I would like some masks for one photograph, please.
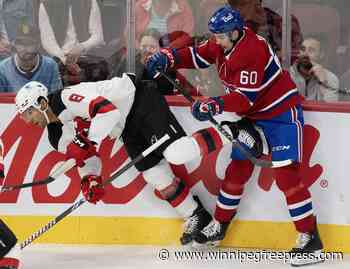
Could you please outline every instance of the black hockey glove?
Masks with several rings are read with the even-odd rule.
[[[253,124],[250,120],[244,118],[240,120],[235,122],[228,121],[224,121],[220,122],[221,126],[228,126],[232,134],[233,138],[237,140],[248,148],[254,156],[254,157],[259,158],[262,156],[263,152],[263,144],[262,139],[259,132],[256,130]]]

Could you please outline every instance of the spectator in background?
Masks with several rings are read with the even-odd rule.
[[[33,5],[32,0],[0,0],[0,60],[7,58],[11,55],[11,44],[15,39],[16,35],[16,31],[20,25],[27,26],[33,25]]]
[[[7,38],[2,31],[1,33],[0,31],[0,61],[1,61],[6,58],[10,56],[11,54],[11,46]],[[1,29],[1,24],[0,27]]]
[[[106,45],[96,51],[96,55],[102,56],[106,58],[109,58],[123,46],[125,45],[124,36],[124,30],[127,23],[126,21],[127,13],[126,9],[127,5],[126,1],[114,0],[102,0],[104,1],[99,1],[100,3],[101,16],[103,29],[103,34]]]
[[[136,54],[136,81],[142,81],[147,84],[147,87],[159,90],[164,95],[173,95],[178,94],[177,90],[173,88],[173,85],[164,78],[160,76],[157,80],[153,80],[148,74],[144,66],[147,59],[152,55],[157,52],[163,47],[167,46],[176,47],[180,47],[185,46],[186,43],[192,41],[189,35],[181,31],[177,31],[171,34],[162,35],[155,29],[148,29],[140,36],[140,46]],[[178,80],[193,96],[201,95],[184,77],[182,74],[175,70],[169,70],[168,75],[172,78]],[[112,76],[121,76],[126,70],[126,58],[124,53],[123,56],[115,56]]]
[[[194,30],[194,20],[191,8],[186,0],[137,0],[135,8],[135,14],[137,19],[136,26],[136,40],[139,41],[142,34],[148,29],[154,28],[163,35],[163,34],[170,33],[176,31],[182,31],[186,33],[191,35]]]
[[[255,32],[260,35],[264,37],[270,44],[273,50],[275,51],[281,61],[282,49],[282,17],[271,9],[262,6],[262,0],[228,0],[228,3],[234,8],[239,10],[241,14],[245,21],[245,24]],[[303,39],[299,23],[296,17],[292,15],[292,35],[291,43],[292,50],[291,61],[292,65],[298,57],[301,45]]]
[[[69,75],[61,74],[66,78],[71,79],[71,81],[64,81],[66,86],[81,82],[80,78],[80,74],[82,66],[79,66],[80,57],[84,56],[85,62],[89,62],[88,56],[88,52],[101,46],[104,44],[103,32],[100,9],[97,0],[41,0],[39,7],[39,25],[41,33],[41,40],[44,50],[58,62],[65,67]],[[92,62],[97,61],[94,58]],[[61,70],[65,70],[63,67]]]
[[[40,35],[38,29],[34,27],[19,26],[14,45],[15,55],[4,60],[0,64],[0,91],[5,92],[17,92],[24,85],[30,81],[34,80],[42,83],[51,91],[63,88],[56,62],[49,57],[40,55],[39,50]]]
[[[49,55],[58,57],[64,64],[71,63],[76,63],[81,55],[96,47],[100,46],[104,44],[103,33],[100,10],[96,0],[42,0],[39,9],[39,25],[41,33],[41,39],[43,47]]]
[[[314,35],[306,38],[303,42],[298,59],[295,64],[291,67],[290,72],[291,75],[298,87],[300,93],[305,96],[307,100],[325,101],[330,102],[338,100],[338,93],[334,89],[339,88],[339,81],[336,75],[327,69],[322,64],[322,59],[324,58],[326,45],[324,40],[321,35]]]

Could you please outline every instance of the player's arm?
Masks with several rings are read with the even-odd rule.
[[[97,145],[109,134],[115,125],[120,119],[120,113],[116,106],[112,104],[109,100],[102,96],[98,96],[96,89],[92,88],[99,86],[95,82],[94,84],[84,85],[80,87],[72,87],[71,89],[67,89],[62,92],[62,99],[70,114],[75,118],[87,119],[90,123],[88,134],[82,130],[77,132],[66,148],[66,152],[67,158],[74,158],[79,166],[83,166],[85,160],[97,154],[96,149]]]
[[[89,131],[88,139],[95,142],[95,143],[100,144],[102,140],[110,134],[115,125],[120,121],[121,114],[118,108],[107,99],[101,96],[99,96],[92,100],[89,105],[89,116],[91,119],[91,123]]]
[[[159,70],[166,72],[168,68],[172,68],[181,69],[181,68],[192,69],[208,68],[210,65],[215,63],[215,60],[219,53],[221,49],[212,41],[210,40],[205,42],[205,43],[198,47],[187,47],[179,49],[171,49],[169,48],[161,49],[160,52],[156,53],[149,58],[146,64],[146,68],[150,75],[154,78],[158,77],[159,73]]]
[[[223,111],[241,113],[248,111],[252,107],[262,88],[264,80],[264,62],[258,62],[248,55],[242,55],[242,57],[226,63],[227,72],[233,75],[230,78],[230,82],[223,81],[224,86],[227,94],[222,96],[215,97],[211,97],[206,100],[201,102],[197,101],[192,106],[192,113],[196,119],[204,121],[209,119],[209,113],[213,115],[219,114]]]
[[[98,144],[114,130],[117,124],[119,128],[124,127],[120,124],[121,118],[121,113],[119,109],[116,104],[111,102],[111,100],[104,96],[109,96],[109,93],[115,91],[123,91],[123,97],[126,101],[126,99],[133,100],[136,88],[134,83],[135,79],[135,74],[129,74],[124,73],[121,77],[115,77],[110,80],[101,81],[93,84],[98,88],[98,92],[104,92],[107,94],[103,96],[99,96],[92,98],[91,99],[88,106],[89,116],[91,123],[88,138]]]
[[[108,99],[98,94],[97,87],[101,87],[101,83],[105,86],[112,86],[105,83],[107,82],[101,81],[103,82],[92,83],[88,85],[83,85],[79,87],[73,87],[62,92],[62,99],[70,113],[75,116],[73,118],[79,117],[83,119],[87,119],[91,122],[87,138],[96,144],[100,144],[103,139],[108,136],[117,122],[119,122],[121,115],[119,109]]]
[[[176,59],[174,67],[177,69],[185,68],[188,69],[195,69],[193,68],[199,69],[208,68],[212,64],[214,64],[217,57],[221,49],[215,42],[211,40],[204,41],[204,43],[197,47],[187,47],[176,50],[175,60]]]

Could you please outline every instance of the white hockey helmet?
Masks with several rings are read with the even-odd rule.
[[[39,98],[42,97],[46,99],[48,102],[48,90],[46,86],[39,82],[35,81],[31,81],[24,85],[18,92],[15,99],[16,106],[17,112],[22,113],[32,106],[40,110],[40,105],[38,102]]]

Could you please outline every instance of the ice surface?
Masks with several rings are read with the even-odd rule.
[[[214,249],[210,251],[206,250],[197,253],[203,254],[205,258],[190,258],[183,260],[179,260],[175,256],[192,249],[171,247],[139,246],[85,246],[79,245],[75,246],[67,245],[47,245],[40,244],[31,246],[23,250],[22,255],[22,269],[98,269],[112,269],[116,268],[131,269],[131,268],[140,269],[153,268],[158,269],[180,269],[184,268],[193,269],[215,269],[219,268],[226,269],[251,269],[255,268],[264,269],[291,268],[289,264],[286,264],[282,261],[278,261],[264,260],[259,262],[249,261],[241,261],[228,256],[228,254],[238,250],[230,249]],[[344,260],[327,261],[324,263],[305,267],[308,268],[331,268],[333,269],[350,268],[350,256],[344,256]],[[222,259],[214,258],[218,250]],[[159,258],[160,252],[165,261]],[[209,256],[209,252],[215,253]],[[240,250],[241,251],[250,251],[248,250]]]

